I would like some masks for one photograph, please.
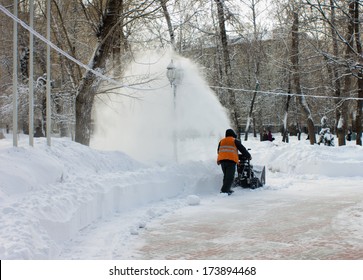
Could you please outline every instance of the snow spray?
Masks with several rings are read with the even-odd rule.
[[[230,126],[227,114],[214,93],[208,86],[196,64],[189,60],[171,53],[160,54],[156,53],[149,53],[138,57],[131,63],[126,71],[124,76],[134,80],[134,85],[127,88],[123,88],[98,98],[96,103],[93,117],[95,121],[95,129],[91,141],[91,146],[96,149],[107,150],[118,150],[124,152],[137,160],[165,164],[172,162],[182,162],[192,160],[198,161],[216,158],[216,154],[218,142],[224,135],[225,131]],[[182,73],[182,78],[175,91],[168,79],[166,73],[171,60]]]

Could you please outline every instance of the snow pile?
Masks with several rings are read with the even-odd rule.
[[[208,164],[196,162],[188,165],[172,165],[168,167],[150,167],[136,161],[121,152],[107,152],[94,150],[66,139],[53,139],[51,148],[46,145],[46,139],[35,139],[35,144],[33,148],[28,146],[25,140],[21,141],[18,148],[11,147],[11,142],[5,139],[0,142],[0,174],[1,178],[0,187],[1,214],[0,221],[0,238],[1,242],[0,257],[8,259],[25,259],[54,258],[59,252],[58,247],[59,243],[70,239],[80,230],[98,219],[102,219],[118,212],[128,211],[151,202],[174,197],[184,192],[203,191],[204,184],[213,180],[213,172],[218,177],[218,170],[212,162]],[[208,184],[205,192],[215,192],[218,185]],[[191,172],[197,169],[202,173]]]
[[[291,143],[287,143],[275,141],[271,142],[267,141],[259,143],[248,142],[246,146],[252,148],[253,160],[255,164],[267,165],[268,169],[273,172],[280,172],[289,173],[297,175],[310,174],[334,177],[347,177],[362,176],[363,156],[363,148],[360,146],[355,146],[353,142],[348,142],[348,146],[336,147],[330,147],[322,145],[310,145],[305,141],[294,141]]]
[[[200,197],[196,195],[190,195],[187,197],[187,201],[188,205],[192,206],[199,205],[200,203]]]
[[[57,259],[61,251],[65,257],[64,247],[67,242],[79,235],[79,232],[98,221],[106,222],[117,214],[124,221],[119,225],[125,247],[130,235],[137,236],[139,232],[145,229],[150,220],[156,219],[166,213],[188,205],[197,210],[209,196],[228,199],[219,195],[222,178],[222,172],[215,162],[215,153],[210,155],[210,159],[185,162],[163,166],[157,164],[149,165],[138,162],[120,151],[99,151],[78,144],[66,139],[52,139],[52,147],[47,147],[45,138],[35,139],[35,147],[28,147],[27,138],[19,140],[19,148],[12,147],[11,136],[6,134],[6,139],[0,140],[0,259]],[[363,153],[362,147],[350,145],[343,147],[310,146],[306,141],[294,141],[288,144],[277,142],[261,142],[251,139],[243,145],[251,149],[253,164],[266,166],[266,189],[272,188],[276,190],[289,188],[296,176],[315,176],[322,179],[326,177],[342,178],[342,181],[353,186],[362,180]],[[355,225],[356,235],[361,234],[363,215],[357,207],[353,207],[340,214],[346,218],[347,226]],[[211,144],[209,141],[203,144],[209,149],[215,151],[218,142]],[[312,191],[307,184],[300,187],[306,192]],[[161,203],[161,208],[154,208],[155,203]],[[291,178],[284,181],[278,179],[287,177]],[[355,220],[349,219],[351,215],[355,215]]]

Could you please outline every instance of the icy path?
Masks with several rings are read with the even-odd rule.
[[[290,178],[286,175],[274,174],[269,179],[269,186],[262,189],[252,190],[237,189],[233,195],[228,197],[218,194],[200,196],[202,204],[189,207],[183,199],[167,200],[120,214],[106,220],[101,220],[82,230],[79,235],[64,246],[60,259],[363,259],[363,235],[361,231],[363,220],[363,190],[360,177],[347,183],[344,178],[338,179],[304,176],[297,178]]]
[[[143,259],[317,259],[363,259],[363,236],[361,231],[363,220],[363,190],[361,186],[361,181],[357,178],[356,183],[346,183],[344,179],[331,179],[321,180],[307,179],[303,181],[287,179],[286,184],[291,184],[289,188],[281,189],[238,190],[230,197],[218,197],[201,201],[201,205],[182,209],[176,213],[167,215],[161,220],[152,223],[140,237],[145,240],[137,245],[139,252],[138,258]]]
[[[134,259],[133,247],[137,239],[139,239],[139,233],[145,229],[144,227],[153,220],[158,218],[178,207],[182,207],[182,202],[170,199],[168,203],[164,201],[143,207],[138,207],[122,214],[120,213],[106,219],[101,219],[80,231],[78,235],[71,240],[65,243],[61,253],[58,258],[67,260],[76,259],[88,260],[93,259],[100,260],[123,259]]]

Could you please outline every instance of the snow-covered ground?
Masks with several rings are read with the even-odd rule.
[[[344,147],[311,146],[307,141],[291,137],[289,144],[282,143],[279,134],[274,142],[260,142],[252,138],[242,143],[251,150],[253,164],[266,166],[266,186],[255,190],[237,189],[231,197],[218,194],[223,176],[215,161],[218,138],[203,142],[203,147],[212,151],[209,156],[165,164],[140,162],[119,151],[101,151],[78,144],[68,139],[52,138],[52,147],[47,146],[45,138],[36,138],[34,147],[29,147],[26,136],[21,136],[18,147],[12,147],[12,135],[6,135],[6,139],[0,141],[0,259],[7,259],[341,259],[363,259],[363,148],[350,142]]]

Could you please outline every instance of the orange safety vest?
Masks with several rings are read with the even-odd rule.
[[[221,161],[222,160],[230,160],[236,162],[237,164],[239,160],[238,157],[238,152],[237,148],[235,144],[235,138],[231,137],[225,137],[227,138],[223,138],[220,142],[220,146],[219,146],[217,162]]]

